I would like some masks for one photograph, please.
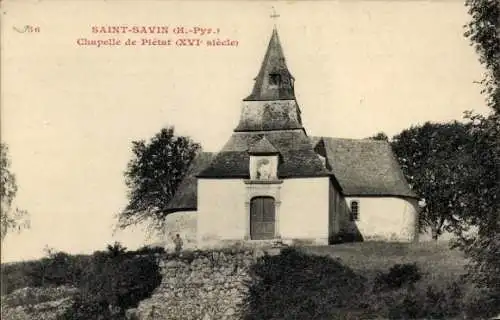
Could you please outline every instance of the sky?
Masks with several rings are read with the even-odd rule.
[[[47,247],[72,253],[87,253],[104,248],[109,243],[120,241],[129,248],[135,248],[149,241],[140,227],[112,234],[115,216],[127,203],[123,173],[132,155],[130,149],[132,141],[149,138],[166,126],[175,126],[176,134],[188,136],[201,143],[205,151],[217,151],[226,141],[237,124],[242,100],[250,93],[273,28],[276,24],[289,69],[295,78],[295,91],[302,113],[303,123],[309,135],[364,138],[381,131],[391,136],[408,127],[429,121],[440,122],[461,119],[465,109],[487,114],[477,81],[482,79],[483,70],[473,49],[463,35],[463,25],[470,19],[462,1],[307,1],[253,2],[99,1],[53,1],[32,2],[3,1],[1,27],[1,139],[9,145],[9,152],[19,188],[15,204],[31,213],[31,229],[7,235],[2,247],[2,262],[39,258]],[[168,34],[124,34],[92,33],[92,26],[168,26]],[[141,43],[142,39],[172,41],[170,46],[122,45],[128,38]],[[78,45],[79,39],[120,41],[121,45],[101,47]],[[210,28],[217,33],[206,35],[172,33],[178,25],[190,29]],[[237,40],[237,46],[205,46],[206,40]],[[204,45],[187,47],[175,45],[179,39],[202,40]],[[36,27],[35,32],[22,32],[27,24]],[[281,17],[271,20],[272,5]]]

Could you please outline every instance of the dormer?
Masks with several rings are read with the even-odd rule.
[[[250,180],[253,181],[276,181],[278,177],[279,151],[270,143],[268,139],[264,135],[259,141],[249,148],[248,152],[250,156],[249,170]]]
[[[322,162],[323,166],[328,170],[332,170],[331,164],[329,163],[328,159],[325,145],[324,141],[321,137],[317,142],[313,143],[313,147],[315,152],[318,156]]]

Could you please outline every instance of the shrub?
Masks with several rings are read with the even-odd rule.
[[[77,286],[82,278],[83,271],[89,260],[89,256],[73,256],[63,252],[58,252],[52,253],[48,257],[41,260],[40,268],[32,271],[34,271],[30,276],[38,280],[40,286],[55,285],[55,286],[68,285]]]
[[[379,273],[374,281],[374,290],[376,291],[401,288],[404,285],[413,284],[420,280],[422,276],[415,262],[411,264],[396,264],[392,267],[391,267],[387,273]]]
[[[79,289],[80,294],[73,304],[72,308],[66,312],[66,319],[79,320],[84,319],[123,319],[126,309],[136,307],[140,301],[150,296],[155,288],[160,284],[161,280],[160,270],[154,254],[142,255],[133,255],[121,249],[117,250],[112,249],[104,252],[95,252],[90,263],[87,267],[81,281]]]
[[[444,288],[439,289],[432,285],[427,285],[421,289],[408,288],[402,293],[393,296],[393,301],[387,301],[389,307],[388,318],[393,319],[421,319],[425,318],[434,319],[447,319],[454,318],[465,312],[462,306],[462,291],[459,284],[453,282]]]
[[[29,270],[33,269],[36,265],[40,263],[39,261],[28,261],[26,262],[22,262],[4,265],[1,266],[1,296],[9,294],[16,290],[27,287],[35,287],[34,282],[32,278],[27,275]]]
[[[112,315],[110,310],[108,306],[105,301],[102,301],[82,298],[81,296],[77,296],[70,309],[65,312],[61,320],[95,319],[97,320],[99,319],[120,320],[124,318],[117,315]]]
[[[154,246],[152,247],[148,246],[144,246],[133,252],[136,254],[165,254],[166,252],[164,247],[160,246]]]
[[[15,290],[27,287],[49,287],[65,285],[70,286],[78,286],[85,268],[88,264],[90,260],[90,256],[80,255],[72,255],[62,252],[49,252],[48,256],[36,261],[32,261],[16,263],[10,265],[2,266],[1,272],[2,284],[2,295],[11,293]]]
[[[339,315],[339,310],[351,304],[363,289],[364,278],[356,274],[351,270],[333,259],[322,256],[307,255],[294,248],[284,248],[280,255],[263,255],[251,268],[250,272],[253,280],[248,282],[249,293],[244,303],[247,307],[245,319],[336,319]]]

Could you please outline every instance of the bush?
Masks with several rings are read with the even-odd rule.
[[[454,282],[443,289],[439,289],[432,285],[428,285],[418,290],[414,288],[407,288],[402,295],[399,291],[398,294],[393,296],[393,300],[388,302],[389,309],[387,317],[391,319],[421,319],[425,318],[434,319],[449,319],[465,313],[462,301],[462,291],[458,283]]]
[[[80,255],[72,255],[62,252],[49,252],[48,256],[36,261],[32,261],[16,263],[4,266],[2,265],[1,273],[2,285],[2,295],[11,293],[15,290],[28,287],[52,287],[64,285],[78,287],[84,270],[90,260],[90,256]]]
[[[253,280],[247,283],[250,290],[245,302],[247,307],[245,319],[339,319],[339,310],[351,304],[363,290],[365,279],[333,259],[327,257],[307,255],[292,247],[283,249],[280,255],[266,255],[260,258],[250,270]]]
[[[71,309],[66,312],[66,319],[78,320],[85,319],[123,319],[126,309],[137,307],[140,301],[149,297],[161,281],[160,269],[158,265],[154,254],[142,255],[133,255],[123,250],[113,250],[118,248],[113,247],[106,252],[97,252],[93,255],[90,263],[87,267],[81,281],[79,288],[80,292]]]
[[[391,267],[387,273],[382,273],[378,274],[374,281],[374,290],[377,291],[400,288],[404,285],[411,285],[415,283],[420,280],[422,276],[416,264],[417,263],[407,264],[396,264],[392,267]]]
[[[119,320],[124,319],[118,315],[112,315],[110,309],[105,301],[93,300],[86,299],[79,296],[77,296],[70,309],[65,312],[61,320],[96,319],[100,319]]]
[[[136,254],[165,254],[166,252],[164,247],[160,246],[154,246],[152,247],[148,246],[144,246],[133,252]]]
[[[324,256],[308,255],[294,248],[282,249],[281,255],[261,257],[250,269],[252,280],[248,282],[249,294],[245,301],[245,319],[344,319],[448,319],[467,314],[475,318],[483,315],[485,311],[467,310],[467,306],[472,304],[467,302],[464,292],[468,284],[459,278],[445,283],[423,275],[415,263],[394,265],[386,272],[367,278],[358,275],[339,261]],[[477,291],[470,295],[477,298]]]
[[[27,275],[30,269],[34,269],[36,265],[40,263],[39,261],[28,261],[26,262],[21,262],[3,265],[1,267],[1,296],[9,294],[16,290],[27,287],[35,287],[34,282],[32,278]]]
[[[83,272],[89,260],[89,256],[73,256],[63,252],[50,253],[49,257],[41,259],[41,262],[38,267],[31,271],[28,275],[33,278],[37,286],[48,286],[55,285],[53,286],[68,285],[77,286],[80,282]]]

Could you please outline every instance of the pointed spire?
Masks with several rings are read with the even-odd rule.
[[[267,50],[259,72],[255,79],[255,83],[251,95],[246,98],[245,101],[258,101],[281,100],[295,100],[294,89],[294,79],[288,70],[276,27],[274,27],[271,38],[269,42]]]

